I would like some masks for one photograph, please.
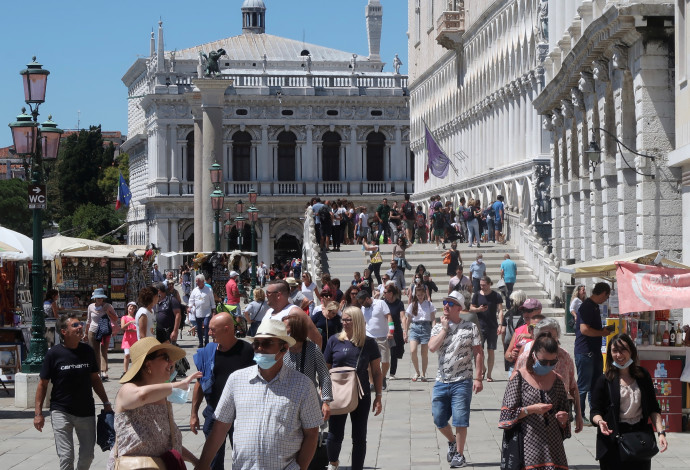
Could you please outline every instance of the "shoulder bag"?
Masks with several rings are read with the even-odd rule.
[[[451,262],[451,254],[449,250],[444,256],[442,261],[444,265],[449,265]]]
[[[376,251],[375,253],[371,255],[371,263],[374,264],[382,263],[383,261],[380,251]]]
[[[620,459],[623,462],[631,462],[648,461],[652,459],[659,451],[653,430],[648,426],[643,430],[621,433],[619,429],[619,423],[617,414],[611,404],[615,440],[618,444]],[[609,397],[611,397],[613,384],[609,381],[607,381],[609,392]]]
[[[105,313],[99,318],[97,325],[97,330],[95,334],[95,340],[100,341],[105,337],[110,336],[112,333],[111,321],[107,313]]]
[[[363,395],[363,391],[357,373],[357,367],[364,345],[362,345],[355,367],[337,367],[330,370],[332,386],[333,400],[330,404],[331,411],[331,415],[340,415],[347,414],[355,410],[359,404],[359,400]]]

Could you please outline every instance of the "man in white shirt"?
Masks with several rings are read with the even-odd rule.
[[[288,282],[282,280],[268,282],[266,289],[266,296],[269,307],[262,320],[262,324],[272,319],[282,321],[286,317],[293,314],[298,315],[303,315],[306,313],[301,309],[289,302],[289,296],[290,290]],[[307,337],[320,348],[322,344],[323,338],[313,322],[307,322],[308,326]]]
[[[199,342],[199,348],[202,348],[209,343],[209,324],[212,313],[216,306],[213,293],[211,289],[205,282],[205,277],[202,273],[195,277],[196,286],[191,292],[188,303],[188,308],[190,315],[196,319],[197,335]]]
[[[466,290],[472,294],[472,284],[468,277],[463,275],[463,266],[459,265],[456,271],[456,275],[450,279],[449,284],[448,294],[454,291]]]
[[[386,389],[386,375],[390,366],[390,350],[389,339],[393,339],[394,327],[392,316],[388,307],[385,301],[371,298],[369,292],[365,290],[361,290],[357,295],[366,323],[366,335],[375,339],[381,353],[381,369],[383,376],[383,388]]]
[[[263,287],[265,286],[265,281],[267,270],[265,265],[263,261],[262,261],[258,267],[257,270],[257,275],[258,281],[260,286]]]

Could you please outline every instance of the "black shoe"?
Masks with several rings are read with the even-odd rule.
[[[383,378],[382,389],[382,390],[386,390],[387,388],[387,383],[386,378]]]

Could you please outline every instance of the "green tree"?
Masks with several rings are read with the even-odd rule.
[[[28,182],[22,180],[17,178],[6,180],[0,180],[0,225],[28,236],[32,237],[32,214],[28,207]]]
[[[117,197],[119,178],[119,174],[122,173],[124,179],[129,185],[129,158],[128,154],[124,153],[116,157],[111,164],[112,165],[106,167],[98,181],[98,185],[104,195],[108,201],[114,203]]]
[[[63,232],[72,229],[71,235],[76,237],[90,239],[96,239],[116,229],[123,224],[126,216],[126,211],[115,211],[113,205],[99,206],[92,203],[88,203],[78,207],[73,215],[68,217],[64,218],[60,225],[60,230]],[[119,244],[118,238],[124,234],[124,228],[102,239],[105,243]]]

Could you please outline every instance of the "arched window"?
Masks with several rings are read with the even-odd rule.
[[[247,132],[240,131],[235,133],[232,138],[233,142],[232,160],[233,170],[233,181],[250,181],[251,179],[250,169],[251,161],[250,155],[251,149],[251,135]]]
[[[295,181],[296,137],[292,132],[281,132],[278,136],[278,181]]]
[[[187,156],[186,163],[186,181],[194,181],[194,132],[190,132],[187,137],[186,152]]]
[[[323,137],[322,158],[322,181],[340,181],[340,163],[339,159],[341,140],[340,135],[334,132],[325,132]]]
[[[372,132],[367,137],[367,181],[384,181],[384,160],[385,136],[379,132]]]

